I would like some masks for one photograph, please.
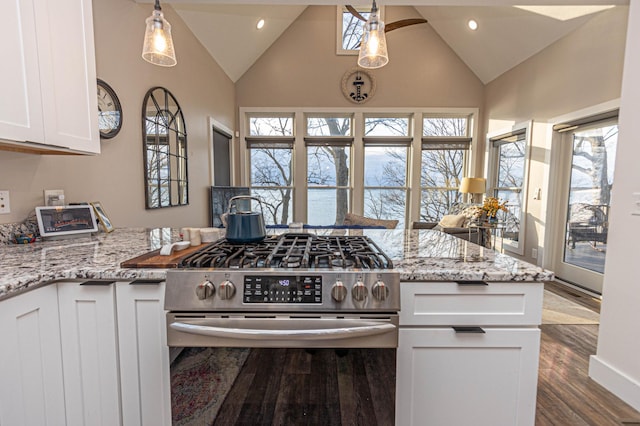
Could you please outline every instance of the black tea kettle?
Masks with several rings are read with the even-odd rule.
[[[230,199],[226,218],[226,238],[230,243],[237,244],[253,243],[262,241],[266,236],[266,230],[262,210],[262,202],[259,198],[250,196],[237,196]],[[260,212],[252,212],[250,206],[250,202],[246,203],[249,207],[241,211],[238,200],[256,200],[260,206]]]

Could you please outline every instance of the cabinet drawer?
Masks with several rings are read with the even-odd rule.
[[[402,282],[401,287],[401,302],[400,325],[421,325],[425,326],[436,325],[537,325],[541,323],[543,290],[544,286],[539,282],[500,283],[496,282],[487,283],[451,282]]]

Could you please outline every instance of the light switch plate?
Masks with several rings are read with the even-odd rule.
[[[9,191],[3,190],[1,191],[0,192],[0,214],[9,214],[10,212],[10,196]]]
[[[64,190],[44,190],[44,206],[61,206],[65,205],[65,201]]]

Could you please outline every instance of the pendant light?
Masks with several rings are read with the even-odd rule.
[[[155,0],[155,7],[150,17],[146,19],[146,28],[142,55],[143,59],[155,65],[167,67],[175,66],[177,63],[171,33],[171,24],[165,19],[160,6],[159,0]]]
[[[364,25],[364,30],[358,58],[358,65],[363,68],[373,69],[382,67],[387,64],[389,60],[388,55],[384,27],[384,22],[378,19],[378,9],[375,0],[374,0],[369,18]]]

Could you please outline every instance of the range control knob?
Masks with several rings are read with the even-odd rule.
[[[196,294],[199,300],[204,300],[213,296],[215,292],[215,288],[212,282],[208,280],[204,280],[203,282],[199,284],[196,288]]]
[[[352,289],[352,297],[355,301],[359,301],[360,302],[365,300],[368,294],[368,292],[367,288],[363,282],[361,281],[357,281],[354,285]]]
[[[334,300],[338,302],[342,302],[346,297],[348,292],[342,281],[336,281],[332,287],[331,291],[331,295]]]
[[[383,301],[387,299],[389,295],[389,289],[383,281],[379,280],[373,285],[372,290],[372,294],[375,299],[379,301]]]
[[[225,280],[220,284],[218,289],[219,291],[219,295],[220,299],[225,300],[230,300],[235,294],[236,289],[235,288],[234,284],[229,280]]]

